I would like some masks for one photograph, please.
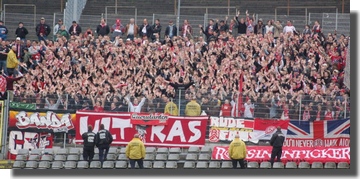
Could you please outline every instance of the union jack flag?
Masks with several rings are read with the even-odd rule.
[[[346,119],[337,120],[321,121],[316,121],[312,122],[308,121],[291,121],[289,124],[287,134],[287,138],[300,139],[315,139],[313,140],[319,139],[342,138],[350,138],[350,119],[348,118]]]

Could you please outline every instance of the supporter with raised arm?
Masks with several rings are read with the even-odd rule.
[[[136,99],[135,97],[132,103],[130,100],[129,94],[128,97],[127,95],[124,99],[127,101],[129,108],[129,112],[139,112],[137,113],[141,112],[141,109],[144,104],[146,100],[145,96],[144,98],[143,96],[141,100],[139,104],[137,97]]]

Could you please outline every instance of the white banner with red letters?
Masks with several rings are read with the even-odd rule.
[[[35,149],[39,149],[52,148],[53,144],[53,137],[51,133],[42,133],[32,132],[14,131],[10,131],[9,138],[9,159],[15,159],[19,149],[30,149],[28,150]]]
[[[200,147],[205,145],[205,138],[208,118],[207,116],[195,117],[184,117],[168,116],[167,125],[133,125],[131,122],[131,113],[102,113],[82,111],[77,111],[76,116],[76,122],[75,129],[76,127],[75,143],[83,143],[81,136],[84,132],[87,132],[87,126],[92,124],[95,134],[99,129],[100,124],[104,124],[105,129],[109,130],[113,137],[113,144],[122,144],[126,145],[133,138],[134,134],[138,133],[146,145],[151,146],[181,147],[199,146]]]
[[[233,140],[235,135],[240,135],[240,139],[244,141],[249,141],[253,143],[257,143],[261,140],[270,140],[271,136],[276,130],[276,126],[281,126],[283,132],[286,136],[287,132],[287,128],[290,120],[285,120],[265,119],[255,118],[254,120],[250,119],[246,119],[227,117],[219,117],[211,116],[210,119],[209,142],[218,142],[220,141],[225,142],[229,142]]]
[[[350,147],[315,147],[317,148],[311,147],[283,147],[281,161],[285,163],[289,161],[300,162],[305,161],[310,163],[315,162],[346,162],[350,163]],[[245,160],[250,161],[255,161],[259,162],[264,161],[269,161],[271,156],[272,146],[247,146],[247,155]],[[228,154],[228,146],[214,146],[212,154],[212,159],[217,160],[230,160]]]

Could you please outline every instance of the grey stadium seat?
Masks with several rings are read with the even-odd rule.
[[[204,169],[208,168],[208,162],[204,161],[199,161],[198,163],[197,161],[196,168],[199,169]]]
[[[53,161],[53,158],[55,158],[51,155],[44,155],[41,157],[41,161]]]
[[[127,161],[128,160],[126,156],[126,154],[119,154],[118,159],[119,160],[123,160]]]
[[[56,161],[52,162],[51,168],[54,169],[63,169],[64,166],[64,162],[62,161]]]
[[[153,164],[151,161],[145,161],[143,162],[144,168],[149,169],[151,169]]]
[[[155,161],[153,164],[153,168],[156,169],[161,169],[165,168],[165,162],[163,161]]]
[[[286,169],[296,169],[297,167],[297,163],[295,162],[287,162],[285,166]]]
[[[110,147],[109,150],[108,154],[118,154],[119,152],[118,148],[114,147]]]
[[[323,167],[323,163],[321,162],[314,162],[311,164],[311,168],[318,169],[322,169]]]
[[[177,162],[175,161],[167,161],[166,164],[165,168],[170,169],[175,169],[179,166],[177,166]]]
[[[21,169],[25,167],[26,162],[24,161],[15,161],[13,164],[12,168],[15,169]]]
[[[69,152],[67,148],[61,148],[57,149],[56,155],[68,155]]]
[[[212,147],[206,146],[205,146],[201,148],[200,152],[203,153],[209,153],[209,155],[212,151]]]
[[[334,162],[325,162],[324,168],[329,169],[336,169],[336,163]]]
[[[156,150],[156,148],[154,147],[146,147],[146,153],[149,153],[154,154]]]
[[[173,147],[175,148],[170,148],[169,151],[169,153],[173,153],[177,154],[181,153],[181,149],[178,147]]]
[[[200,151],[199,147],[194,146],[191,146],[190,148],[189,146],[188,153],[198,153]]]
[[[284,164],[281,162],[274,162],[273,167],[271,168],[278,169],[284,169]]]
[[[75,161],[66,161],[64,165],[64,168],[67,169],[75,169],[77,165],[77,162]]]
[[[99,154],[94,154],[93,161],[98,161],[99,159]]]
[[[173,153],[168,155],[168,160],[171,161],[176,161],[180,160],[180,155],[178,154]]]
[[[251,161],[253,162],[248,162],[247,164],[247,168],[251,169],[255,169],[259,168],[259,163],[257,162]]]
[[[47,155],[54,155],[55,153],[53,149],[51,148],[48,148],[44,149],[44,154]]]
[[[144,160],[147,161],[151,161],[155,159],[155,158],[154,154],[146,153]]]
[[[348,163],[346,162],[340,162],[337,164],[337,168],[340,169],[349,169],[350,167]]]
[[[267,161],[264,161],[260,163],[260,168],[265,169],[270,169],[271,167],[271,163]]]
[[[103,165],[102,166],[103,169],[113,169],[115,165],[114,162],[115,161],[104,161]]]
[[[79,159],[79,155],[68,155],[67,157],[67,161],[78,161]]]
[[[127,167],[127,161],[116,161],[115,164],[115,168],[118,169],[126,169]]]
[[[27,161],[25,167],[27,169],[36,169],[38,166],[38,162],[36,161]]]
[[[126,152],[126,148],[121,148],[119,152],[121,154],[125,154]]]
[[[69,151],[69,153],[67,154],[72,155],[79,155],[81,153],[82,149],[78,148],[70,148]]]
[[[117,157],[116,154],[111,154],[109,153],[106,158],[107,158],[108,161],[115,161]]]
[[[27,156],[25,155],[17,155],[15,161],[26,161],[27,160]]]
[[[190,160],[194,161],[198,159],[197,154],[193,153],[188,153],[186,156],[186,160]]]
[[[307,162],[300,162],[298,166],[299,169],[309,169],[310,168],[310,164]]]
[[[48,161],[40,161],[38,165],[38,169],[49,169],[50,167],[50,162]]]
[[[32,149],[30,153],[32,154],[30,155],[42,155],[43,151],[42,149]]]
[[[185,161],[183,168],[186,169],[194,169],[195,167],[196,166],[194,161]]]
[[[166,148],[160,147],[162,148],[157,148],[157,149],[156,153],[159,154],[168,154],[169,153],[169,149],[167,148]]]
[[[54,161],[65,161],[67,157],[65,156],[67,155],[55,155]]]
[[[167,154],[156,154],[155,160],[158,160],[163,161],[167,160]]]
[[[211,169],[219,169],[221,166],[221,162],[219,161],[210,161],[209,164],[208,168]]]
[[[89,167],[89,162],[87,161],[79,161],[77,164],[77,168],[80,169],[88,169]]]
[[[29,150],[27,149],[19,149],[17,155],[29,155]]]
[[[211,156],[209,154],[205,153],[201,153],[198,158],[198,160],[203,161],[207,161],[211,159]]]
[[[101,167],[101,162],[99,161],[91,161],[90,165],[90,169],[100,169]]]
[[[223,161],[221,167],[223,169],[228,169],[233,167],[232,164],[232,162],[230,161]]]
[[[32,154],[28,157],[28,161],[39,161],[40,159],[40,155],[32,155]]]

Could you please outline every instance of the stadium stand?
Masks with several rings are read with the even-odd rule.
[[[89,167],[89,162],[87,161],[79,161],[77,164],[77,169],[88,169]]]

